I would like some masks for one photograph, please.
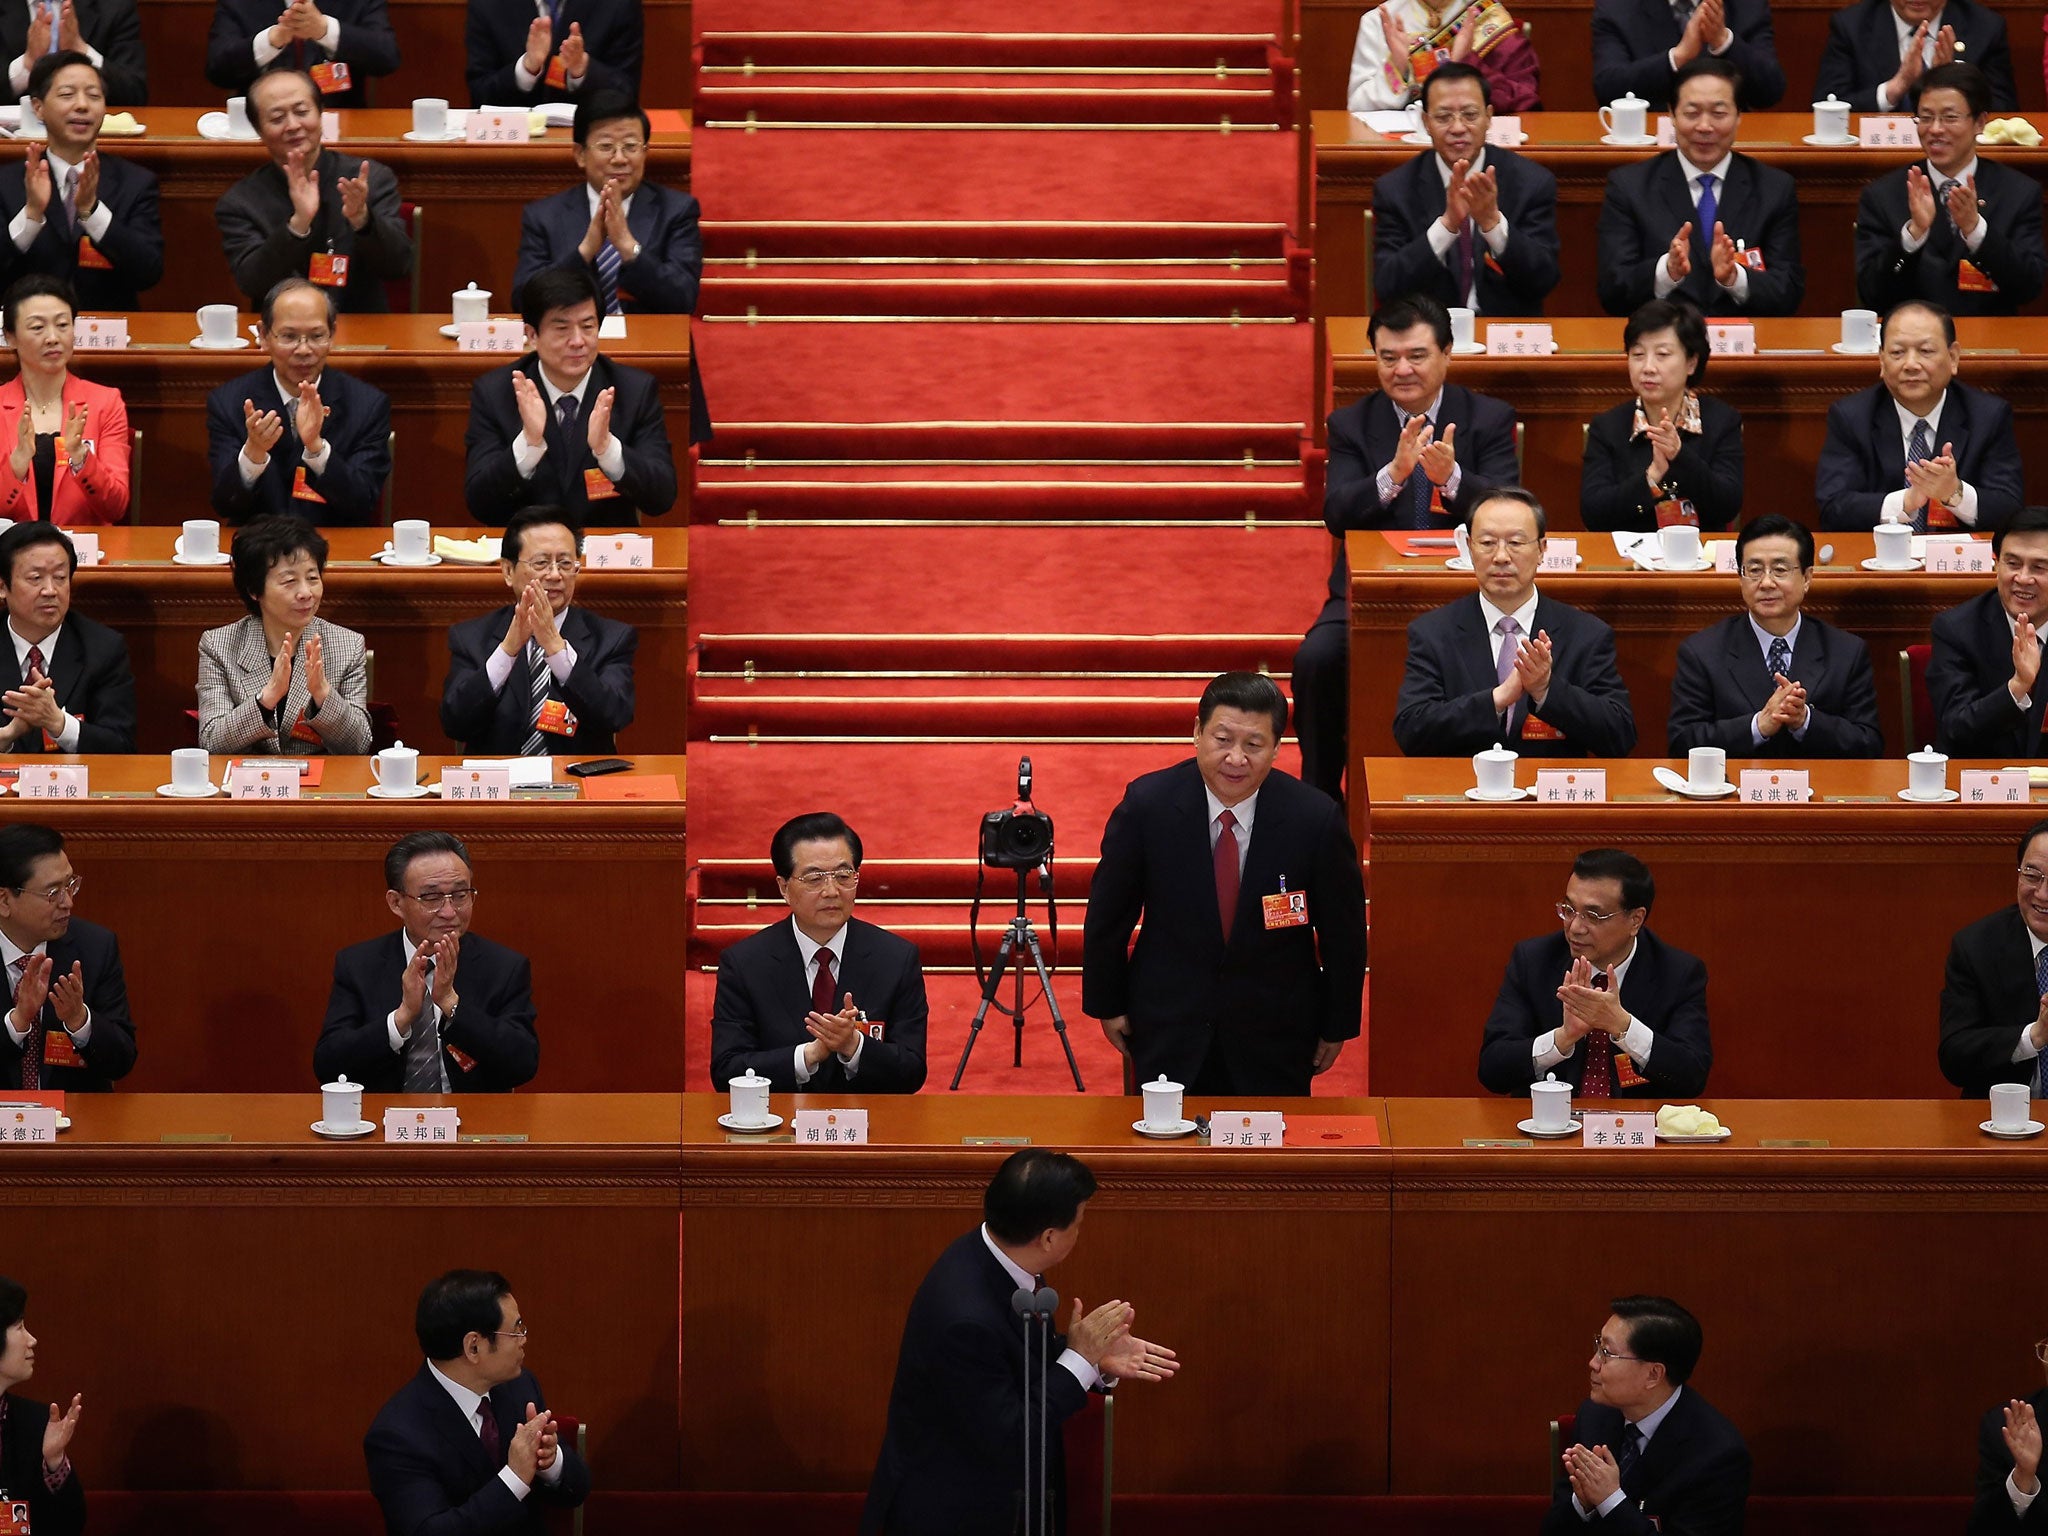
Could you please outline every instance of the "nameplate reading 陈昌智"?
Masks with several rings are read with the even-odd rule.
[[[479,801],[501,803],[509,801],[511,792],[510,771],[503,768],[482,768],[448,767],[442,770],[442,798],[447,801]]]
[[[801,1109],[794,1113],[792,1131],[793,1138],[798,1145],[867,1145],[869,1141],[869,1112],[865,1109]]]

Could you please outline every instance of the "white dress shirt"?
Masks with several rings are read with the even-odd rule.
[[[4,933],[0,933],[0,963],[10,968],[26,955],[41,956],[47,954],[47,943],[39,943],[30,951],[22,951]],[[25,1047],[29,1032],[15,1028],[15,1013],[11,997],[13,978],[11,969],[6,973],[10,996],[4,1017],[4,1026],[8,1036],[17,1049]],[[88,1006],[84,1024],[76,1031],[65,1029],[75,1047],[82,1049],[88,1044],[92,1030],[92,1017]],[[51,981],[53,986],[57,979],[53,971]]]
[[[2040,1054],[2032,1042],[2030,1032],[2035,1019],[2029,1018],[2022,1027],[2019,1039],[2009,1060],[2015,1063],[2030,1061]],[[2027,935],[2030,947],[2030,957],[2038,971],[2040,955],[2048,945],[2028,926]]]
[[[484,1415],[487,1410],[487,1399],[454,1381],[429,1360],[428,1367],[435,1380],[450,1396],[481,1440]],[[530,1485],[508,1466],[499,1469],[498,1478],[512,1492],[516,1499],[523,1501],[530,1491]],[[558,1484],[563,1474],[563,1458],[559,1450],[551,1466],[538,1472],[538,1480],[551,1485]]]
[[[1939,172],[1930,160],[1923,162],[1923,170],[1930,180],[1936,200],[1936,223],[1948,216],[1942,190],[1945,183],[1967,181],[1973,185],[1978,171],[1978,158],[1973,155],[1967,164],[1952,177]],[[1988,221],[1980,216],[1974,229],[1962,238],[1966,249],[1973,255],[1979,250],[1988,232]],[[1913,237],[1909,221],[1902,226],[1900,236],[1903,248],[1908,254],[1919,251],[1932,234],[1932,225],[1927,236]]]
[[[1796,652],[1796,643],[1804,617],[1796,614],[1793,626],[1784,637],[1772,636],[1752,615],[1748,615],[1753,634],[1763,653],[1767,670],[1769,666],[1769,655],[1773,642],[1780,637],[1784,640],[1789,652]],[[1766,739],[1760,725],[1762,711],[1758,711],[1751,719],[1751,743],[1753,748],[1760,748]],[[1810,727],[1812,712],[1810,703],[1800,723],[1790,729],[1794,740],[1803,741]]]
[[[1448,261],[1457,244],[1458,234],[1447,228],[1440,217],[1431,221],[1426,232],[1427,243],[1440,260]],[[1479,229],[1474,223],[1475,235],[1497,259],[1504,251],[1508,240],[1508,222],[1503,213],[1491,230]],[[1470,287],[1460,298],[1467,307],[1477,308],[1476,290],[1479,262],[1476,250]],[[1439,154],[1434,157],[1443,184],[1448,190],[1454,175],[1452,165]],[[1486,151],[1484,147],[1469,163],[1468,176],[1485,170]]]
[[[843,978],[843,953],[849,924],[843,923],[826,944],[820,945],[805,935],[792,915],[791,926],[803,961],[805,993],[813,993],[819,969],[818,954],[830,952],[836,991],[840,991]],[[806,1045],[800,1044],[795,1048],[794,1059],[796,1080],[800,1087],[808,1083],[815,1071],[805,1060]],[[859,1031],[852,1055],[838,1057],[849,1079],[857,1074],[862,1049],[866,1036],[864,1031]]]
[[[1718,57],[1724,55],[1732,45],[1735,39],[1731,28],[1727,28],[1724,21],[1724,30],[1719,41],[1707,45],[1707,52]],[[1667,52],[1667,61],[1674,72],[1683,67],[1677,56],[1677,48],[1675,46]]]
[[[1918,417],[1894,400],[1901,438],[1902,456],[1909,451],[1914,428],[1923,418],[1927,422],[1931,456],[1939,455],[1942,448],[1940,426],[1946,399],[1945,393],[1925,418]],[[1960,491],[1950,510],[1961,525],[1975,527],[1979,511],[1975,487],[1959,477]],[[1911,514],[1905,510],[1905,488],[1888,493],[1880,507],[1880,522],[1911,522]]]
[[[1717,212],[1728,191],[1728,174],[1733,157],[1732,150],[1713,166],[1704,168],[1696,166],[1680,151],[1676,158],[1686,180],[1688,198],[1696,210],[1701,198],[1701,179],[1708,174],[1714,175]],[[1665,298],[1678,288],[1680,280],[1671,275],[1669,268],[1669,250],[1659,259],[1653,275],[1653,291],[1656,298]],[[1748,294],[1748,269],[1738,260],[1731,282],[1719,286],[1739,303],[1745,302]],[[1713,241],[1713,229],[1695,230],[1710,254]]]
[[[259,70],[267,67],[299,39],[293,38],[280,45],[270,41],[271,26],[263,26],[256,31],[252,44],[253,57]],[[319,38],[304,41],[320,49],[331,59],[338,51],[341,28],[339,21],[330,15]]]
[[[1667,1417],[1683,1390],[1683,1386],[1674,1388],[1670,1397],[1656,1409],[1634,1423],[1642,1438],[1642,1444],[1638,1451],[1639,1456],[1646,1453],[1650,1441]],[[1588,1510],[1574,1493],[1572,1500],[1575,1509],[1581,1519],[1589,1522],[1596,1516],[1605,1517],[1625,1502],[1626,1494],[1618,1488],[1600,1503],[1596,1510]]]
[[[1923,67],[1931,65],[1945,13],[1945,8],[1928,20],[1926,33],[1922,48]],[[1902,19],[1894,5],[1891,12],[1900,60],[1904,60],[1907,47],[1917,26]],[[1900,104],[1891,100],[1889,79],[1876,87],[1875,98],[1879,112],[1893,112]]]
[[[1535,636],[1534,617],[1538,603],[1538,592],[1532,587],[1529,597],[1511,614],[1495,606],[1483,592],[1479,596],[1483,620],[1487,630],[1491,653],[1497,673],[1502,649],[1508,638],[1499,629],[1502,619],[1512,617],[1518,626],[1517,646]],[[1548,692],[1542,697],[1528,696],[1533,707],[1540,708]]]
[[[285,421],[285,433],[296,435],[296,429],[289,406],[298,400],[298,392],[287,385],[273,368],[272,379],[279,398],[278,413]],[[323,436],[318,453],[302,452],[301,461],[310,473],[317,475],[325,472],[331,457],[332,445]],[[252,487],[268,467],[268,462],[260,467],[249,460],[246,439],[238,457],[238,470],[245,489]],[[321,376],[315,376],[312,383],[317,394]]]
[[[16,97],[26,93],[31,66],[24,50],[9,65],[11,92]],[[47,10],[55,13],[58,7],[45,0],[30,0],[27,7],[32,27],[38,13]],[[82,51],[104,75],[104,62],[102,53],[81,37]],[[50,43],[52,51],[60,47],[58,23],[53,15]]]
[[[524,663],[524,650],[516,656],[505,652],[501,643],[492,647],[485,664],[485,672],[494,694],[501,693],[511,674],[515,662]],[[577,660],[575,649],[565,638],[562,649],[552,655],[543,654],[550,672],[558,685],[566,687]],[[558,634],[566,621],[570,608],[566,605],[561,613],[554,616]]]
[[[64,727],[55,739],[54,752],[75,753],[78,749],[80,720],[76,716],[64,711]],[[8,622],[8,634],[13,644],[18,673],[25,685],[29,674],[28,655],[31,645],[14,627],[10,618]],[[35,645],[41,653],[47,676],[61,635],[61,624]]]
[[[1627,1028],[1617,1043],[1635,1063],[1638,1069],[1647,1066],[1656,1036],[1638,1019],[1630,1013]],[[1575,1053],[1577,1041],[1571,1048],[1559,1050],[1556,1039],[1557,1031],[1551,1030],[1537,1036],[1532,1045],[1533,1064],[1537,1073],[1546,1072]],[[1619,999],[1627,970],[1639,946],[1633,943],[1627,955],[1607,971],[1609,992]]]
[[[539,74],[530,71],[525,67],[523,47],[521,55],[514,65],[515,80],[522,92],[531,93],[544,75],[547,65],[543,65],[543,72]],[[566,77],[566,89],[571,92],[579,91],[586,77],[580,75]],[[552,17],[551,9],[546,0],[535,0],[536,17]],[[551,55],[558,52],[567,35],[566,31],[560,36],[550,36]]]
[[[588,369],[573,388],[564,390],[555,385],[543,366],[538,370],[543,395],[551,418],[555,415],[559,400],[566,394],[577,400],[579,421],[583,420],[587,396],[594,369]],[[529,445],[523,428],[512,438],[512,449],[515,465],[523,479],[531,479],[547,450],[545,439],[540,446]],[[615,483],[624,473],[623,449],[615,434],[610,434],[595,456],[598,468]]]
[[[1241,879],[1245,867],[1251,837],[1258,790],[1234,806],[1226,807],[1205,783],[1205,794],[1208,810],[1209,843],[1213,854],[1223,830],[1219,819],[1224,810],[1229,809],[1237,825],[1233,835],[1237,846],[1239,875]]]
[[[1003,1252],[984,1223],[980,1228],[980,1235],[985,1245],[1019,1289],[1037,1289],[1038,1279],[1021,1268]],[[1100,1373],[1076,1350],[1070,1347],[1063,1350],[1055,1363],[1070,1372],[1084,1390],[1094,1390],[1102,1381]]]
[[[396,1008],[387,1016],[387,1040],[394,1053],[402,1054],[423,1027],[428,1027],[438,1022],[439,1010],[432,996],[432,980],[433,972],[431,965],[428,970],[427,991],[422,1003],[421,1011],[414,1024],[412,1034],[403,1036],[396,1027]],[[401,929],[405,965],[410,967],[418,948],[408,931]],[[437,1066],[440,1076],[439,1093],[448,1091],[447,1067],[445,1059],[437,1053]]]
[[[9,238],[18,251],[27,252],[41,234],[47,220],[31,217],[25,204],[8,225]],[[44,157],[49,173],[51,186],[50,203],[61,205],[67,178],[78,167],[60,157],[54,149],[46,148]],[[102,240],[111,224],[111,211],[104,198],[96,200],[93,210],[78,225],[96,244]]]
[[[1376,489],[1383,503],[1390,500],[1409,482],[1405,481],[1396,482],[1392,476],[1392,463],[1381,468],[1376,477]],[[1442,498],[1447,502],[1456,496],[1462,480],[1462,466],[1454,463],[1453,471],[1441,488]],[[1435,428],[1443,397],[1441,388],[1436,397],[1421,414],[1429,421],[1431,428]],[[1393,405],[1404,429],[1414,416]],[[1423,474],[1419,460],[1413,474]]]

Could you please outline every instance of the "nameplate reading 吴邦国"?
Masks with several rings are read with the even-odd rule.
[[[459,1112],[455,1106],[411,1107],[387,1107],[384,1118],[384,1140],[389,1143],[456,1145],[459,1140]]]
[[[869,1112],[865,1109],[803,1109],[795,1111],[792,1129],[793,1138],[798,1145],[869,1145]]]
[[[1596,1113],[1588,1111],[1583,1114],[1582,1145],[1587,1148],[1608,1150],[1649,1148],[1655,1146],[1656,1117],[1654,1113]]]
[[[1284,1115],[1277,1111],[1252,1111],[1213,1115],[1211,1119],[1211,1146],[1244,1149],[1278,1148],[1284,1145]]]
[[[1746,769],[1741,771],[1739,783],[1739,799],[1741,803],[1784,805],[1805,803],[1810,799],[1809,770]]]

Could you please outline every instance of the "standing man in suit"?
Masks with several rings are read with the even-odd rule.
[[[2041,1493],[2040,1469],[2043,1447],[2041,1419],[2048,1414],[2048,1389],[2040,1389],[2024,1400],[2017,1398],[1987,1412],[1980,1423],[1976,1498],[1964,1536],[2004,1536],[2042,1525],[2026,1518]],[[2036,1342],[2034,1352],[2044,1367],[2048,1367],[2048,1342]]]
[[[1327,426],[1329,457],[1323,516],[1336,542],[1326,601],[1294,657],[1292,679],[1305,781],[1334,798],[1341,797],[1348,750],[1349,571],[1343,536],[1354,528],[1446,529],[1458,522],[1487,488],[1517,481],[1513,409],[1504,402],[1447,382],[1452,334],[1448,314],[1434,299],[1397,299],[1376,311],[1368,325],[1381,388],[1363,399],[1331,412]]]
[[[1599,295],[1608,314],[1628,316],[1650,299],[1682,295],[1708,316],[1770,316],[1796,313],[1804,293],[1795,181],[1789,174],[1734,150],[1741,118],[1738,99],[1742,78],[1737,68],[1711,54],[1691,61],[1675,75],[1673,116],[1678,148],[1610,172],[1598,224]]]
[[[1911,112],[1926,75],[1935,68],[1963,59],[1980,69],[1990,84],[1994,110],[2011,111],[2018,108],[2005,21],[2001,14],[1974,0],[1857,0],[1834,13],[1815,88],[1816,98],[1836,97],[1863,113]]]
[[[0,1484],[13,1504],[25,1504],[28,1523],[11,1527],[38,1536],[78,1536],[86,1527],[85,1491],[67,1453],[82,1416],[82,1394],[75,1394],[66,1408],[22,1397],[16,1391],[34,1375],[37,1340],[26,1326],[27,1291],[16,1281],[0,1275]]]
[[[350,313],[388,313],[385,283],[411,272],[412,249],[401,219],[396,177],[383,164],[322,149],[321,98],[311,77],[300,71],[272,68],[248,88],[248,112],[272,160],[229,188],[216,202],[215,215],[234,280],[254,308],[277,283],[288,277],[304,277],[334,293],[340,310]]]
[[[1951,938],[1941,995],[1939,1060],[1943,1074],[1967,1098],[1981,1098],[1997,1083],[2025,1083],[2041,1098],[2048,1041],[2048,951],[2048,820],[2030,826],[2017,845],[2017,902],[1963,928]]]
[[[74,902],[82,882],[67,857],[62,836],[48,827],[20,820],[0,828],[0,955],[12,1004],[0,1024],[0,1089],[104,1092],[132,1069],[137,1051],[116,936],[108,930],[74,916]]]
[[[1211,680],[1200,699],[1192,760],[1132,780],[1106,825],[1085,918],[1082,1006],[1145,1082],[1164,1073],[1199,1095],[1308,1096],[1313,1077],[1329,1069],[1359,1030],[1366,952],[1362,881],[1356,848],[1338,804],[1273,766],[1286,724],[1287,700],[1270,677],[1231,671]],[[1143,915],[1135,950],[1130,938]]]
[[[1516,486],[1490,490],[1470,513],[1469,540],[1479,591],[1418,617],[1408,625],[1406,663],[1392,728],[1403,753],[1413,756],[1463,756],[1502,742],[1529,756],[1627,756],[1637,740],[1628,694],[1618,671],[1613,631],[1598,618],[1538,593],[1536,578],[1548,529],[1545,511],[1532,494]]]
[[[137,710],[132,668],[121,633],[70,610],[77,551],[67,536],[49,523],[15,523],[0,533],[0,578],[4,578],[9,646],[0,651],[0,750],[12,753],[133,753]]]
[[[224,520],[240,524],[258,515],[297,512],[322,525],[373,525],[380,520],[382,495],[391,470],[389,401],[382,391],[326,366],[340,316],[332,292],[299,278],[287,278],[266,294],[261,313],[261,341],[271,365],[220,384],[207,397],[207,420],[213,508]]]
[[[1973,389],[1956,379],[1962,362],[1953,320],[1943,308],[1924,299],[1903,301],[1885,317],[1881,329],[1880,382],[1830,407],[1824,443],[1816,465],[1815,495],[1823,531],[1868,530],[1882,522],[1907,522],[1918,532],[1960,528],[1995,531],[2010,522],[2023,501],[2022,469],[2010,404],[2002,397]]]
[[[1588,1365],[1591,1390],[1576,1414],[1576,1441],[1564,1451],[1541,1536],[1560,1536],[1592,1529],[1637,1533],[1662,1529],[1690,1536],[1741,1536],[1751,1476],[1751,1456],[1738,1430],[1688,1384],[1703,1347],[1703,1329],[1686,1309],[1666,1297],[1637,1295],[1615,1299]]]
[[[319,89],[322,106],[330,110],[367,106],[365,86],[368,79],[393,74],[400,65],[400,48],[384,0],[262,0],[217,0],[207,42],[206,79],[229,94],[244,92],[258,75],[275,65],[307,73]]]
[[[1769,0],[1702,0],[1695,6],[1674,5],[1664,0],[1595,0],[1591,21],[1594,97],[1602,103],[1630,94],[1646,99],[1652,110],[1668,110],[1674,101],[1677,73],[1702,55],[1724,59],[1742,78],[1737,102],[1743,111],[1765,111],[1777,105],[1786,90],[1785,74],[1776,55]]]
[[[1422,84],[1422,118],[1433,145],[1374,184],[1374,287],[1389,295],[1425,295],[1445,307],[1469,307],[1484,315],[1541,316],[1545,298],[1559,280],[1555,176],[1529,159],[1486,142],[1492,115],[1490,91],[1483,73],[1467,63],[1440,64]]]
[[[469,931],[478,893],[465,843],[445,832],[420,830],[400,838],[385,855],[386,905],[402,926],[397,931],[344,948],[337,954],[330,996],[314,1055],[315,1080],[328,1083],[345,1074],[372,1092],[443,1093],[512,1090],[532,1080],[540,1058],[527,957]]]
[[[417,1306],[414,1331],[425,1359],[416,1375],[384,1404],[363,1440],[370,1485],[392,1536],[456,1530],[467,1536],[542,1536],[547,1509],[580,1507],[590,1493],[589,1469],[571,1446],[563,1445],[539,1384],[523,1363],[528,1330],[505,1276],[494,1272],[455,1269],[428,1283]]]
[[[771,1079],[774,1092],[916,1092],[925,1079],[926,993],[917,946],[853,915],[862,858],[862,840],[836,814],[821,812],[795,817],[776,830],[770,851],[778,888],[793,914],[723,951],[712,1020],[711,1085],[716,1092],[749,1070]]]
[[[165,268],[157,176],[124,155],[101,156],[96,147],[107,109],[101,71],[83,53],[46,52],[30,73],[27,89],[47,127],[47,145],[30,142],[21,161],[0,168],[0,217],[6,220],[8,240],[0,246],[0,289],[29,272],[60,278],[71,284],[80,307],[89,311],[141,309],[141,293],[157,284]]]
[[[29,80],[35,65],[54,51],[81,54],[103,75],[108,103],[117,107],[141,106],[148,101],[146,61],[136,0],[40,0],[32,6],[0,6],[0,57],[9,57],[9,95],[30,93]]]
[[[1042,1376],[1024,1368],[1027,1322],[1012,1306],[1013,1296],[1038,1292],[1045,1274],[1072,1255],[1096,1180],[1085,1164],[1065,1153],[1033,1146],[1006,1158],[984,1194],[984,1223],[948,1246],[922,1280],[908,1311],[888,1408],[887,1427],[861,1517],[860,1536],[1011,1536],[1050,1497],[1051,1531],[1066,1529],[1061,1427],[1104,1381],[1166,1380],[1178,1370],[1175,1351],[1132,1336],[1133,1307],[1115,1300],[1088,1311],[1077,1297],[1067,1334],[1042,1330],[1037,1343],[1055,1358]],[[1016,1451],[1044,1411],[1050,1457],[1043,1487],[1027,1491]]]
[[[476,754],[543,756],[613,752],[617,733],[633,722],[636,628],[571,606],[583,547],[582,530],[558,507],[524,507],[507,522],[501,544],[501,570],[516,600],[484,616],[450,627],[451,662],[440,709],[443,730]]]
[[[1916,118],[1926,161],[1890,172],[1867,185],[1860,196],[1856,239],[1858,297],[1863,305],[1885,312],[1910,297],[1931,300],[1956,315],[2011,315],[2041,292],[2048,258],[2043,245],[2041,184],[2030,175],[1978,156],[1976,142],[1990,112],[1991,92],[1983,74],[1971,64],[1954,63],[1927,72],[1919,99]]]
[[[645,180],[651,137],[649,117],[631,98],[612,90],[588,92],[577,107],[572,129],[575,161],[584,181],[564,192],[525,205],[513,291],[521,291],[529,279],[551,266],[575,266],[587,271],[597,284],[602,314],[691,313],[696,308],[703,266],[698,204],[693,195]],[[709,441],[710,425],[693,350],[691,361],[691,442]]]
[[[512,511],[540,500],[569,510],[578,526],[631,525],[668,512],[677,498],[677,475],[657,382],[653,375],[603,357],[598,337],[601,319],[597,281],[580,266],[544,269],[524,285],[519,300],[531,350],[517,361],[480,376],[473,387],[465,445],[467,460],[465,495],[470,514],[485,525],[501,525]]]
[[[1872,667],[1864,640],[1800,611],[1811,586],[1815,552],[1811,531],[1790,518],[1776,512],[1750,521],[1737,536],[1736,555],[1744,611],[1687,638],[1678,649],[1667,738],[1673,757],[1705,745],[1720,748],[1731,758],[1877,758],[1883,750]]]
[[[612,89],[639,98],[644,38],[641,0],[537,0],[531,16],[526,7],[489,0],[469,0],[466,25],[467,78],[473,107],[524,105],[577,100],[585,90]]]
[[[1603,848],[1583,852],[1575,861],[1557,912],[1562,931],[1516,944],[1483,1034],[1479,1078],[1488,1091],[1519,1096],[1550,1074],[1571,1083],[1577,1095],[1591,1099],[1685,1097],[1704,1093],[1712,1057],[1706,1005],[1706,968],[1699,959],[1660,940],[1645,927],[1656,889],[1648,866],[1623,850]]]
[[[2043,631],[2048,628],[2048,508],[2026,507],[1991,536],[1997,563],[1994,588],[1943,612],[1934,619],[1927,684],[1936,719],[1936,748],[1952,756],[2023,758],[2048,756],[2042,733],[2048,687],[2038,686]]]

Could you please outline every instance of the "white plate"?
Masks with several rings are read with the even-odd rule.
[[[180,790],[169,784],[157,785],[156,793],[160,796],[168,798],[193,799],[208,798],[221,793],[219,787],[209,783],[205,789],[200,791]]]
[[[327,1129],[324,1122],[313,1122],[310,1127],[313,1133],[325,1139],[354,1139],[371,1134],[377,1128],[373,1121],[360,1120],[355,1127],[346,1129]]]
[[[1829,350],[1838,355],[1858,357],[1875,357],[1879,355],[1879,348],[1848,348],[1838,341],[1830,344]]]
[[[172,555],[172,563],[185,566],[202,567],[217,567],[230,564],[232,560],[231,553],[223,551],[207,558],[189,557],[178,554]]]
[[[1714,560],[1704,554],[1697,563],[1681,566],[1668,565],[1661,556],[1645,552],[1636,557],[1652,571],[1667,573],[1698,573],[1710,571],[1714,566]]]
[[[414,799],[426,797],[432,793],[431,786],[417,785],[410,789],[387,788],[380,784],[373,784],[366,789],[366,793],[372,798],[387,799]]]
[[[1139,1134],[1156,1139],[1173,1139],[1193,1133],[1197,1128],[1196,1123],[1190,1119],[1183,1118],[1171,1127],[1162,1129],[1152,1127],[1142,1119],[1133,1122],[1132,1129]]]
[[[742,1134],[759,1134],[779,1128],[784,1122],[782,1117],[771,1113],[765,1122],[755,1125],[743,1125],[735,1121],[729,1113],[718,1117],[717,1122],[720,1126],[730,1131]]]
[[[202,114],[197,125],[200,136],[205,139],[238,142],[256,142],[259,136],[253,129],[246,133],[231,132],[229,128],[229,120],[225,111],[211,111]]]
[[[1474,568],[1469,557],[1461,555],[1454,555],[1443,562],[1446,569],[1462,572],[1471,572]]]
[[[1919,559],[1914,559],[1904,564],[1892,564],[1882,563],[1874,557],[1860,561],[1861,568],[1867,571],[1886,573],[1902,573],[1922,569],[1925,562]]]
[[[1581,1133],[1584,1125],[1578,1118],[1572,1118],[1561,1130],[1548,1130],[1539,1128],[1536,1121],[1532,1118],[1523,1120],[1517,1123],[1517,1129],[1527,1135],[1541,1139],[1558,1139]]]
[[[1465,797],[1469,800],[1482,803],[1510,803],[1532,797],[1534,792],[1532,788],[1517,787],[1511,793],[1496,795],[1483,793],[1475,786],[1464,791]]]
[[[1929,804],[1954,802],[1960,798],[1960,791],[1946,788],[1937,795],[1931,796],[1921,796],[1913,794],[1907,789],[1902,789],[1897,792],[1897,797],[1904,802]]]
[[[1687,1143],[1712,1143],[1728,1140],[1733,1134],[1732,1130],[1724,1126],[1718,1132],[1706,1134],[1680,1135],[1659,1130],[1655,1132],[1656,1139],[1661,1142],[1682,1144]]]
[[[1802,142],[1808,145],[1818,147],[1855,147],[1860,141],[1855,135],[1845,135],[1841,137],[1829,137],[1813,134],[1802,135]],[[1980,142],[1988,142],[1980,139]]]
[[[1604,133],[1599,140],[1601,144],[1613,147],[1651,147],[1657,143],[1656,135],[1647,135],[1631,138],[1624,138]]]
[[[439,134],[424,134],[414,130],[407,130],[401,136],[405,141],[419,143],[442,143],[462,141],[466,139],[466,131],[449,130]]]
[[[450,554],[438,557],[445,563],[450,563],[470,567],[485,567],[494,566],[499,563],[499,558],[495,556],[476,559]]]
[[[242,336],[233,337],[224,342],[207,340],[201,336],[196,336],[188,341],[188,346],[196,350],[217,351],[233,351],[247,349],[253,344],[249,338]]]
[[[1481,355],[1486,351],[1484,343],[1475,340],[1468,343],[1454,344],[1451,350],[1454,355],[1462,356]]]
[[[442,556],[430,553],[424,560],[399,560],[393,551],[387,549],[375,553],[372,558],[382,565],[398,568],[424,568],[442,564]]]
[[[1703,800],[1721,798],[1738,792],[1739,785],[1725,781],[1718,787],[1704,789],[1692,787],[1689,781],[1675,771],[1660,764],[1653,768],[1653,776],[1662,788],[1685,797]]]
[[[2000,1139],[2017,1140],[2030,1138],[2041,1134],[2044,1129],[2048,1129],[2041,1121],[2029,1119],[2024,1128],[2013,1130],[2005,1130],[1997,1128],[1992,1121],[1981,1122],[1979,1128],[1982,1132]]]

